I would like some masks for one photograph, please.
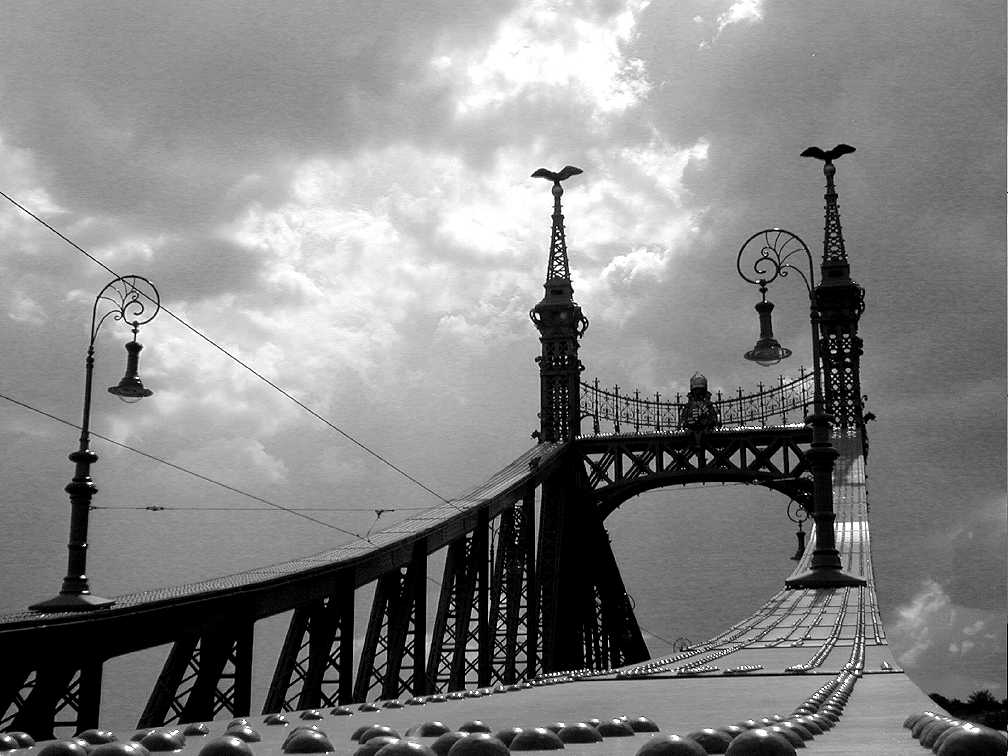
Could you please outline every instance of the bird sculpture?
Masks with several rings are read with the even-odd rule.
[[[558,172],[554,172],[544,168],[540,168],[533,173],[530,177],[535,177],[544,178],[552,181],[557,184],[566,179],[583,172],[581,169],[568,165]]]
[[[855,152],[855,147],[845,144],[839,144],[832,149],[825,151],[815,146],[805,149],[800,156],[805,157],[812,157],[822,160],[827,164],[832,164],[833,160],[843,155]]]

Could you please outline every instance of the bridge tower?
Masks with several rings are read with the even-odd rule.
[[[837,440],[863,434],[863,411],[860,381],[860,360],[863,342],[857,334],[859,319],[865,308],[865,289],[850,278],[850,267],[845,249],[837,202],[837,194],[834,181],[836,169],[832,161],[826,161],[823,168],[826,179],[824,249],[820,283],[813,292],[813,303],[820,316],[821,340],[820,350],[826,410],[833,418],[833,435]]]
[[[542,168],[532,175],[553,180],[552,192],[554,200],[549,260],[546,275],[544,298],[530,311],[530,317],[540,334],[542,353],[536,359],[540,368],[541,399],[540,404],[540,429],[536,434],[541,442],[567,441],[580,435],[579,382],[583,366],[578,357],[579,340],[588,327],[588,321],[578,304],[574,301],[567,252],[561,202],[563,191],[561,181],[583,171],[569,165],[557,174]]]
[[[541,593],[541,661],[544,671],[615,667],[647,658],[649,654],[623,582],[600,511],[589,497],[591,492],[579,456],[571,453],[543,483],[538,556],[538,580]],[[561,205],[562,181],[583,171],[569,165],[557,173],[542,168],[531,175],[553,181],[554,208],[544,297],[529,313],[539,332],[543,351],[539,357],[541,394],[539,442],[550,443],[570,442],[580,437],[580,375],[584,367],[578,357],[579,340],[589,323],[573,296]]]

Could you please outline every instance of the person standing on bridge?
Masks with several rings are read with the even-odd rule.
[[[699,373],[695,373],[690,380],[690,389],[686,404],[682,407],[679,417],[679,429],[690,431],[693,436],[693,448],[699,448],[702,434],[706,431],[720,426],[720,420],[717,407],[711,400],[711,394],[708,390],[708,383],[706,377]]]

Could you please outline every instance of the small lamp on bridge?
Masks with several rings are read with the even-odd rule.
[[[119,397],[123,402],[134,403],[153,394],[151,390],[144,386],[138,374],[138,368],[139,354],[143,347],[136,340],[138,329],[138,323],[134,321],[133,325],[133,340],[125,345],[128,354],[126,371],[123,377],[117,385],[108,388],[108,392]]]
[[[792,351],[782,346],[773,335],[771,317],[774,305],[766,299],[766,287],[764,279],[760,279],[761,302],[756,304],[755,308],[759,316],[760,335],[753,349],[744,354],[745,359],[755,362],[762,366],[770,366],[778,363],[790,356]]]

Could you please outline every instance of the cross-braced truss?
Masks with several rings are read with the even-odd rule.
[[[446,558],[437,614],[435,618],[427,675],[432,691],[462,690],[469,684],[486,684],[481,679],[481,668],[488,666],[481,653],[480,620],[485,618],[486,595],[487,591],[488,545],[487,527],[484,523],[471,533],[450,543]]]
[[[354,617],[353,584],[349,579],[343,581],[338,591],[332,597],[317,600],[294,610],[264,706],[264,713],[333,706],[352,700],[353,624]]]
[[[354,692],[355,700],[365,700],[376,692],[382,699],[396,698],[406,692],[423,693],[427,687],[425,675],[426,615],[426,548],[422,540],[413,545],[413,555],[407,568],[398,568],[384,574],[377,580],[370,618],[361,655]]]
[[[739,482],[760,484],[783,492],[807,504],[811,490],[805,450],[811,440],[810,431],[802,425],[786,427],[721,430],[701,434],[679,433],[581,438],[576,442],[590,497],[596,503],[604,519],[624,501],[644,491],[663,486],[696,482]]]
[[[97,725],[101,671],[101,665],[97,663],[78,668],[55,660],[35,666],[28,660],[19,661],[13,660],[0,682],[1,708],[0,731],[19,730],[40,733],[39,738],[53,738],[55,728],[68,727],[75,732]],[[71,718],[59,718],[62,713]]]
[[[493,681],[505,684],[528,680],[535,676],[537,664],[538,608],[538,592],[536,588],[534,542],[535,511],[534,488],[529,486],[521,503],[501,514],[497,550],[491,589],[491,618],[493,630],[493,644],[491,666]]]
[[[246,621],[228,624],[218,631],[198,636],[189,634],[174,643],[138,724],[138,728],[172,723],[210,720],[223,711],[235,716],[249,715],[251,702],[252,622]]]

